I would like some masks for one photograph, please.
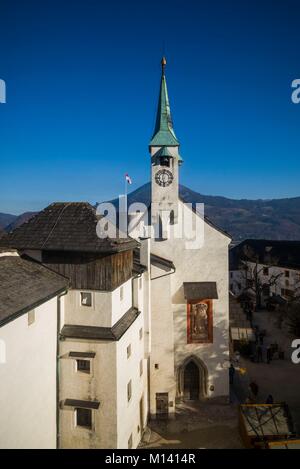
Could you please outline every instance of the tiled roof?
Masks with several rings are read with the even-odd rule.
[[[118,235],[121,233],[117,230],[116,238],[98,238],[96,231],[97,224],[100,218],[96,213],[95,207],[86,202],[71,203],[65,202],[61,203],[54,203],[50,205],[27,222],[23,224],[8,235],[4,241],[0,240],[0,246],[2,242],[11,247],[19,249],[57,250],[66,251],[103,252],[116,252],[131,249],[139,245],[136,241],[126,236],[122,237]]]
[[[50,270],[39,263],[25,259],[15,255],[5,255],[3,252],[0,257],[0,326],[31,310],[65,290],[68,286],[68,279]]]
[[[128,310],[116,324],[112,327],[99,327],[95,326],[73,325],[64,325],[62,329],[61,334],[62,338],[86,339],[89,340],[99,340],[118,341],[136,319],[140,313],[136,308],[133,307]]]
[[[230,249],[229,257],[230,263],[230,270],[238,270],[240,266],[240,261],[248,261],[257,262],[260,264],[283,267],[298,270],[300,269],[300,241],[288,241],[257,239],[248,239]]]

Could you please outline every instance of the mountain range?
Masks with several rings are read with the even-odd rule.
[[[230,234],[234,241],[238,242],[248,238],[280,240],[300,240],[300,197],[265,200],[232,199],[220,196],[210,196],[201,194],[182,185],[179,186],[180,196],[186,203],[204,203],[205,215],[215,224]],[[31,218],[37,212],[25,212],[19,216],[0,213],[0,230],[3,229],[7,232],[11,231]],[[150,203],[150,183],[146,183],[128,195],[128,205],[134,202],[144,203],[147,207]],[[119,200],[115,199],[110,202],[117,206]]]

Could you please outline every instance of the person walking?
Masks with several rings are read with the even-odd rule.
[[[267,353],[266,351],[267,357],[267,362],[269,365],[272,359],[272,349],[270,345],[267,348]]]
[[[261,345],[258,345],[256,350],[257,358],[257,363],[263,362],[263,358],[262,347]]]
[[[250,383],[249,387],[255,399],[257,398],[258,394],[259,388],[256,382],[254,382],[254,381]]]
[[[235,372],[235,369],[232,363],[231,364],[229,368],[229,377],[230,385],[233,385]]]

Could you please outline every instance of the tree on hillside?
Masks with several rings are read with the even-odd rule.
[[[263,293],[270,296],[270,288],[277,284],[278,280],[284,273],[274,274],[266,278],[263,275],[264,267],[259,262],[259,256],[251,246],[245,245],[243,249],[243,252],[245,259],[241,261],[242,267],[242,275],[244,279],[246,287],[245,290],[251,291],[254,293],[256,300],[256,309],[260,309],[262,305],[262,299]],[[275,266],[276,264],[276,260],[273,260]]]

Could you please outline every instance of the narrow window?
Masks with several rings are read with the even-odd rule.
[[[80,360],[76,360],[77,366],[77,371],[79,372],[83,372],[89,374],[90,372],[90,362],[89,360],[85,360],[79,359]]]
[[[81,427],[90,428],[88,429],[92,428],[92,413],[91,409],[77,408],[76,409],[76,425]]]
[[[131,345],[130,343],[127,347],[127,359],[129,359],[131,355]]]
[[[133,439],[132,434],[131,434],[128,440],[128,449],[132,449],[133,443]]]
[[[139,331],[139,339],[142,340],[143,336],[143,328],[140,328]]]
[[[91,307],[92,305],[92,296],[91,292],[81,292],[81,304],[82,306],[86,306]]]
[[[120,288],[120,301],[123,301],[124,294],[124,290],[122,285]]]
[[[263,270],[263,274],[264,276],[268,276],[269,274],[269,268],[268,267],[264,267]]]
[[[28,322],[28,326],[32,325],[35,321],[35,311],[34,309],[30,311],[29,311],[27,316]]]
[[[142,376],[143,372],[143,360],[140,360],[140,376]]]
[[[127,385],[127,397],[128,403],[131,399],[132,395],[132,384],[131,380],[130,380]]]
[[[171,210],[170,212],[169,219],[170,225],[174,225],[174,218],[175,220],[174,215],[174,210]]]
[[[290,273],[287,269],[285,272],[285,277],[287,277],[287,279],[290,275]]]

